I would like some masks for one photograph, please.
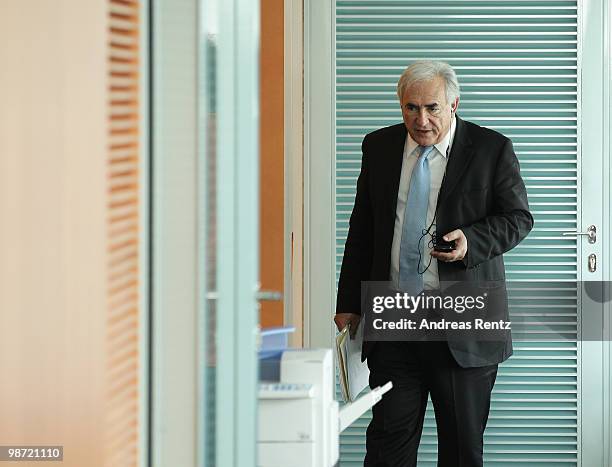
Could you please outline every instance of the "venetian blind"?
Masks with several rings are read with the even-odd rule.
[[[140,172],[139,122],[140,118],[139,97],[139,67],[140,63],[139,34],[140,9],[138,0],[109,0],[109,110],[110,142],[108,152],[108,248],[109,252],[108,287],[109,304],[107,342],[107,373],[108,377],[107,410],[107,450],[105,458],[105,466],[136,466],[139,462],[138,435],[139,395],[139,285],[139,277],[141,273],[139,266]]]

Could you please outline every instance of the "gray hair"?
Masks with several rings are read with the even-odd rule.
[[[438,77],[442,77],[445,82],[445,87],[447,103],[452,103],[460,94],[460,89],[456,74],[453,68],[447,63],[439,61],[421,60],[414,62],[404,70],[398,81],[397,88],[397,94],[400,101],[406,89],[410,86],[415,83],[426,81],[430,81]]]

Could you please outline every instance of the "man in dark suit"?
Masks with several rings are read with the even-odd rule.
[[[435,293],[445,281],[486,281],[499,299],[497,308],[489,311],[497,318],[508,321],[503,254],[518,244],[533,227],[533,219],[529,211],[526,191],[511,141],[497,132],[460,119],[456,114],[459,103],[459,87],[454,70],[444,62],[419,61],[406,68],[398,83],[398,94],[404,123],[371,132],[362,142],[362,162],[339,281],[335,321],[339,330],[350,323],[353,333],[361,318],[361,281],[389,281],[395,285],[407,279],[425,293]],[[498,365],[513,353],[509,331],[502,339],[487,341],[459,339],[436,342],[364,341],[362,357],[368,360],[371,388],[393,380],[394,388],[373,408],[373,418],[367,430],[366,466],[415,466],[427,399],[430,394],[434,405],[438,435],[438,466],[482,466],[483,436]],[[431,224],[448,241],[456,241],[452,252],[436,252],[418,239],[419,232]]]

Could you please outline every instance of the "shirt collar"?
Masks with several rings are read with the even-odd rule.
[[[435,148],[439,154],[446,158],[448,158],[453,143],[456,130],[456,117],[453,115],[450,128],[444,138],[438,143],[434,145]],[[419,145],[412,138],[408,132],[405,145],[405,154],[409,156],[417,149]]]

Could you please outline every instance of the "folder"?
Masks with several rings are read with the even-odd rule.
[[[361,355],[363,340],[363,324],[359,325],[354,339],[350,339],[350,330],[348,324],[336,337],[336,351],[339,370],[340,386],[343,400],[348,403],[354,401],[364,388],[368,386],[369,378],[369,370],[367,365],[367,361],[361,362]]]

